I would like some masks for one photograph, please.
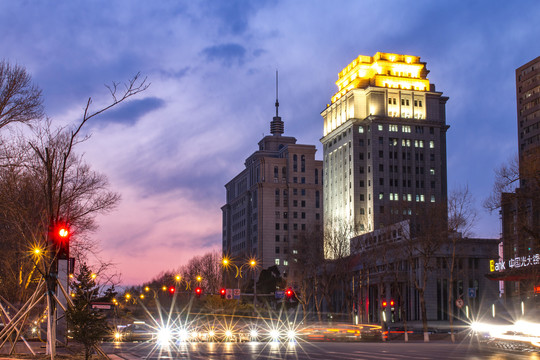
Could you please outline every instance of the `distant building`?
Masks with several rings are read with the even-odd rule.
[[[322,170],[322,161],[315,160],[316,146],[297,144],[295,137],[281,136],[284,132],[284,124],[278,113],[279,104],[276,99],[276,115],[271,122],[270,127],[271,135],[263,137],[259,144],[259,149],[246,159],[245,168],[226,185],[226,204],[222,207],[223,223],[223,253],[233,258],[238,267],[250,257],[256,258],[261,269],[277,265],[282,275],[289,276],[289,257],[297,251],[296,245],[299,234],[322,224],[323,199],[322,192],[323,175]]]
[[[540,309],[540,57],[537,58],[516,69],[516,83],[519,167],[519,187],[512,193],[503,193],[501,197],[502,249],[499,258],[493,259],[488,277],[501,281],[500,292],[508,304],[514,304],[516,308],[531,309]]]
[[[415,215],[415,209],[428,204],[446,202],[447,187],[446,134],[447,128],[445,107],[448,97],[443,96],[427,78],[426,62],[420,62],[421,57],[378,52],[373,57],[361,55],[344,68],[338,75],[338,90],[327,107],[321,114],[324,119],[324,132],[322,141],[324,152],[324,218],[326,224],[345,223],[355,228],[357,234],[364,234]],[[331,251],[325,251],[329,258],[333,257]]]

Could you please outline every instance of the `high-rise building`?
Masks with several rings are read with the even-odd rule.
[[[252,257],[257,259],[260,267],[265,268],[277,265],[282,274],[289,274],[289,260],[297,251],[296,245],[299,234],[312,229],[322,224],[323,199],[322,194],[322,161],[315,160],[316,146],[297,144],[295,137],[281,136],[284,132],[284,124],[278,113],[279,104],[276,98],[276,115],[270,123],[271,135],[263,137],[258,144],[260,148],[245,160],[245,168],[226,185],[226,204],[222,207],[223,223],[223,253],[240,262]]]
[[[526,156],[534,153],[538,154],[538,150],[540,147],[540,56],[522,66],[516,69],[516,88],[517,110],[519,153],[520,161],[526,161]]]
[[[504,285],[500,289],[506,300],[528,308],[540,308],[540,251],[540,56],[516,69],[516,87],[519,166],[518,170],[519,186],[514,192],[501,194],[502,246],[502,250],[498,264],[492,266],[489,277],[502,281]]]
[[[339,72],[336,84],[339,90],[331,97],[331,103],[321,114],[324,119],[324,135],[322,140],[324,155],[324,215],[325,223],[349,224],[356,229],[356,234],[362,234],[387,226],[389,217],[394,222],[413,216],[417,208],[426,204],[446,201],[447,191],[446,132],[447,131],[445,105],[449,98],[436,91],[434,85],[429,83],[426,63],[419,61],[421,57],[378,52],[373,57],[361,55]],[[326,250],[327,257],[332,257]]]

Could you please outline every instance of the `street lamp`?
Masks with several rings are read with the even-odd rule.
[[[226,256],[222,258],[222,265],[226,270],[230,267],[234,267],[236,270],[235,278],[238,278],[238,284],[239,282],[239,278],[242,278],[242,271],[248,269],[248,268],[254,272],[253,276],[254,284],[254,307],[256,303],[256,272],[258,264],[256,258],[250,258],[247,262],[243,264],[239,267],[235,264]]]

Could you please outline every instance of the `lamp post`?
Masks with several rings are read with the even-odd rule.
[[[254,299],[253,301],[255,307],[256,303],[256,280],[257,260],[254,258],[250,258],[247,262],[243,264],[239,267],[235,264],[227,257],[222,257],[222,265],[226,270],[230,267],[234,267],[236,271],[235,278],[237,278],[239,283],[242,276],[242,271],[246,270],[250,270],[254,272],[253,276],[254,286]]]

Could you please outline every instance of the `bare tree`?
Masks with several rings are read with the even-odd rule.
[[[124,92],[118,93],[118,84],[114,83],[108,88],[112,97],[112,103],[94,112],[91,108],[91,97],[87,102],[81,122],[75,127],[53,130],[49,120],[35,129],[33,138],[20,137],[16,142],[2,142],[2,163],[0,167],[6,176],[0,179],[5,188],[0,190],[3,195],[0,199],[0,223],[9,225],[14,236],[8,237],[19,243],[14,248],[20,256],[31,264],[26,266],[32,275],[37,271],[46,279],[47,293],[51,294],[56,285],[55,272],[58,251],[48,241],[48,234],[50,227],[61,219],[68,221],[72,230],[72,240],[83,239],[84,235],[96,228],[95,219],[96,214],[110,211],[119,200],[119,195],[108,190],[108,183],[104,176],[92,171],[82,158],[73,152],[76,145],[89,138],[80,136],[81,129],[87,121],[144,90],[148,87],[146,80],[137,75],[126,83]],[[10,270],[2,266],[0,283],[10,282]],[[39,248],[42,252],[38,261],[30,255],[30,250]],[[51,358],[55,353],[55,341],[49,339]],[[51,305],[49,310],[48,322],[52,321],[55,308]],[[15,273],[21,273],[22,265],[16,262],[9,265],[16,266]],[[80,246],[79,256],[83,256],[88,247]],[[79,245],[89,243],[79,242]]]
[[[318,288],[318,271],[321,265],[325,260],[323,256],[323,246],[322,241],[323,237],[322,230],[317,227],[310,227],[310,231],[306,231],[299,234],[297,242],[289,255],[290,272],[287,281],[293,286],[297,300],[302,306],[304,317],[307,316],[309,306],[312,299],[320,322],[321,319],[320,304],[316,300]]]
[[[13,66],[4,60],[0,61],[0,129],[9,124],[16,122],[28,124],[43,117],[43,112],[41,92],[39,88],[32,84],[30,75],[26,71],[24,67],[17,65]]]
[[[474,200],[467,186],[457,188],[450,193],[448,201],[448,230],[449,236],[448,240],[451,252],[446,258],[449,275],[448,281],[449,285],[448,298],[448,313],[450,325],[451,341],[455,343],[455,337],[453,325],[453,304],[455,300],[453,295],[454,289],[454,283],[456,267],[456,252],[461,241],[465,238],[469,237],[472,233],[472,228],[475,224],[477,219],[477,213],[474,204]]]
[[[405,254],[412,273],[414,287],[418,291],[424,336],[424,341],[428,342],[429,340],[425,294],[427,287],[427,282],[429,274],[435,269],[434,259],[448,235],[447,230],[447,213],[446,204],[438,203],[424,206],[413,209],[415,215],[411,220],[410,225],[402,228],[403,239],[402,243]]]

